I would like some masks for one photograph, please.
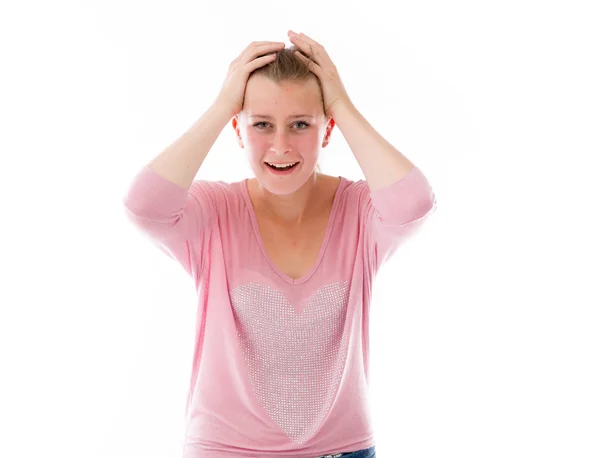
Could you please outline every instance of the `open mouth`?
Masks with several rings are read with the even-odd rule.
[[[289,171],[295,168],[299,163],[300,162],[297,162],[289,166],[283,167],[277,167],[273,166],[266,162],[265,163],[266,165],[273,170],[277,172],[284,172]]]

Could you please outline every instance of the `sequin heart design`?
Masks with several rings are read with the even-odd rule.
[[[318,430],[328,413],[340,382],[346,358],[348,343],[343,331],[345,322],[349,291],[348,281],[341,281],[323,286],[309,297],[304,308],[297,312],[282,293],[268,286],[251,282],[234,288],[230,294],[239,340],[253,392],[270,417],[292,441],[301,444],[305,442]]]

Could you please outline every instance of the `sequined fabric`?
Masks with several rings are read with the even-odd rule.
[[[326,285],[310,295],[303,310],[297,311],[281,292],[269,286],[252,283],[239,286],[231,291],[231,299],[240,343],[253,391],[269,416],[291,440],[300,444],[304,442],[314,434],[328,412],[342,376],[348,342],[343,334],[349,291],[348,281]]]

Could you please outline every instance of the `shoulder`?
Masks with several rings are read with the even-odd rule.
[[[239,189],[241,182],[227,182],[220,180],[195,179],[190,186],[190,192],[194,194],[210,194],[213,196],[221,196],[234,195],[239,192]]]
[[[366,179],[353,180],[345,177],[341,177],[340,186],[337,197],[338,202],[336,206],[339,214],[338,219],[347,223],[357,218],[360,220],[365,220],[369,218],[373,212],[373,208],[371,196],[371,192]]]
[[[224,227],[245,230],[247,226],[240,222],[245,221],[248,215],[248,208],[246,204],[240,188],[239,183],[219,180],[195,179],[190,187],[185,206],[182,210],[185,215],[200,221],[205,220],[205,224],[209,226],[220,234]]]
[[[220,180],[195,179],[190,187],[188,199],[195,201],[199,204],[209,205],[216,213],[220,213],[224,209],[233,207],[234,208],[239,207],[243,201],[242,188],[243,181],[233,182],[228,182]]]
[[[339,192],[341,200],[348,201],[353,203],[364,202],[370,198],[370,189],[366,180],[362,179],[355,180],[342,176],[334,177],[339,184]]]

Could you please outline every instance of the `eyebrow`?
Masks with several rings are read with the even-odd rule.
[[[314,116],[307,114],[299,114],[295,115],[292,115],[287,118],[290,119],[303,117],[306,118],[314,118]],[[257,118],[274,119],[274,118],[268,115],[254,114],[248,116],[252,118]]]

